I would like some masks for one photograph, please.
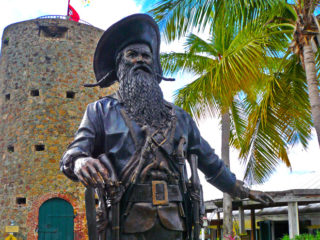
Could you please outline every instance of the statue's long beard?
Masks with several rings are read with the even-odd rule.
[[[156,78],[154,74],[144,70],[140,68],[136,69],[134,67],[127,64],[121,64],[121,62],[118,70],[122,72],[118,75],[120,79],[119,92],[124,105],[126,111],[130,118],[137,122],[140,126],[147,125],[156,128],[162,128],[167,127],[171,119],[171,115],[169,110],[166,106],[164,102],[163,95]]]

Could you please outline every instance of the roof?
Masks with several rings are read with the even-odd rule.
[[[291,189],[293,190],[267,192],[273,199],[274,202],[267,206],[255,201],[248,199],[242,199],[244,200],[237,199],[233,200],[232,204],[233,210],[237,210],[241,205],[245,209],[261,209],[266,208],[283,206],[287,206],[288,202],[298,202],[299,205],[305,205],[313,203],[320,203],[320,189]],[[222,211],[223,199],[215,199],[217,200],[206,201],[205,204],[206,211],[210,212],[211,211]]]
[[[287,214],[288,212],[288,207],[286,206],[282,206],[280,207],[276,207],[266,208],[262,209],[257,212],[256,213],[257,216],[265,215],[282,214]],[[313,204],[302,205],[298,206],[299,212],[300,213],[310,213],[319,212],[320,210],[320,203],[311,203]]]

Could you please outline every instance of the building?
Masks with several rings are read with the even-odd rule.
[[[292,238],[297,235],[304,233],[314,234],[320,230],[320,175],[318,171],[313,173],[303,174],[296,176],[294,181],[288,182],[287,186],[290,190],[269,191],[278,187],[275,186],[264,189],[273,197],[274,201],[270,206],[264,206],[256,202],[249,200],[233,200],[233,209],[234,231],[238,236],[241,235],[243,239],[275,240],[282,239],[283,235],[288,235]],[[223,234],[222,227],[223,222],[222,209],[222,199],[219,199],[205,202],[207,213],[215,213],[214,217],[210,219],[209,223],[210,235],[207,239],[215,239]]]
[[[1,118],[0,129],[0,238],[4,239],[7,234],[4,229],[13,221],[19,228],[19,232],[15,235],[20,239],[44,239],[44,236],[52,236],[52,239],[85,239],[87,235],[84,202],[84,187],[67,179],[59,170],[59,161],[63,153],[78,127],[87,104],[111,93],[113,89],[108,89],[103,92],[97,88],[93,89],[82,87],[84,83],[95,82],[92,64],[95,47],[103,31],[88,24],[70,21],[58,16],[50,16],[17,23],[7,26],[3,33],[0,64],[0,114]]]

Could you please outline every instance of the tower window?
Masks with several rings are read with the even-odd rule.
[[[57,26],[39,26],[39,32],[41,37],[54,38],[66,38],[67,33],[68,29],[67,27]]]
[[[13,145],[9,145],[7,148],[8,152],[14,152],[14,146]]]
[[[39,96],[39,90],[35,89],[37,90],[31,90],[30,93],[31,96]]]
[[[72,100],[75,96],[75,92],[71,91],[67,91],[66,94],[66,98],[72,98]]]
[[[5,95],[5,98],[7,101],[10,100],[10,94],[9,93]]]
[[[39,145],[35,145],[35,151],[44,151],[45,149],[45,145],[41,144],[37,144]]]
[[[9,38],[8,37],[4,39],[3,42],[4,46],[8,46],[9,42]]]
[[[16,199],[16,203],[20,205],[25,204],[26,204],[26,198],[22,197],[17,197]]]
[[[50,63],[51,59],[50,57],[46,56],[45,55],[45,60],[46,58],[47,63]]]

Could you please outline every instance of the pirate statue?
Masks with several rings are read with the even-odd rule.
[[[120,20],[105,31],[97,45],[94,57],[94,67],[97,83],[85,85],[90,87],[94,86],[107,87],[118,81],[119,89],[115,95],[106,97],[88,105],[74,140],[69,146],[61,159],[60,168],[70,179],[80,181],[86,186],[94,187],[99,199],[97,214],[97,226],[99,233],[99,239],[106,239],[110,233],[111,239],[132,240],[149,239],[156,240],[173,239],[177,240],[197,238],[201,216],[204,212],[202,202],[202,192],[197,173],[197,167],[204,173],[209,183],[234,197],[249,198],[265,203],[272,201],[267,194],[244,187],[242,182],[237,180],[205,140],[201,137],[195,122],[184,110],[164,100],[159,84],[163,80],[173,80],[163,77],[159,54],[160,36],[157,24],[150,16],[143,14],[135,14]],[[186,163],[190,163],[192,176],[189,180],[186,171]]]

